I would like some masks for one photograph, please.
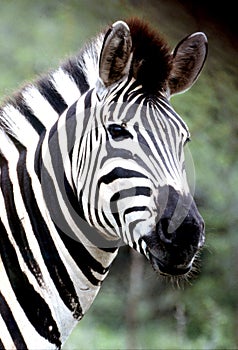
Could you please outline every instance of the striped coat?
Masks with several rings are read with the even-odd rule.
[[[57,69],[35,82],[28,84],[6,101],[0,110],[0,349],[60,349],[74,327],[91,305],[117,253],[120,244],[128,244],[147,257],[156,271],[168,275],[186,275],[191,269],[195,255],[204,243],[204,225],[186,185],[178,185],[180,174],[184,178],[182,146],[190,136],[187,127],[168,102],[169,96],[190,88],[199,75],[206,57],[206,36],[202,33],[195,33],[181,41],[172,53],[160,35],[140,20],[133,19],[126,22],[117,22],[106,31],[100,34],[82,49],[77,56],[71,58]],[[134,106],[150,113],[152,124],[157,111],[161,116],[160,125],[171,125],[165,131],[174,138],[174,147],[162,141],[165,153],[160,150],[154,136],[140,133],[137,129],[142,120],[132,113]],[[145,154],[148,160],[155,157],[153,168],[159,158],[167,173],[156,178],[157,169],[150,178],[149,169],[138,155],[130,159],[133,166],[129,169],[126,165],[132,155],[128,141],[137,139],[157,154]],[[168,229],[175,206],[179,203],[180,189],[189,199],[189,206],[179,219],[182,229],[174,228],[172,235]],[[155,195],[163,183],[163,176],[168,183],[167,205],[158,219],[158,202]],[[102,155],[103,151],[118,161],[113,169]],[[97,203],[92,208],[91,194],[98,192]],[[86,182],[93,178],[97,179],[91,187]],[[191,239],[184,238],[184,232],[191,232]],[[119,120],[120,124],[111,121],[108,115]],[[132,206],[132,198],[142,203]],[[161,140],[167,140],[161,130]],[[90,130],[85,127],[93,120]],[[175,174],[177,170],[179,175],[168,175],[170,171]],[[78,225],[73,213],[79,217]],[[84,202],[86,187],[88,196]],[[120,122],[119,114],[125,116]]]

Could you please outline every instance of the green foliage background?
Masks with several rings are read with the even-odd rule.
[[[108,23],[133,15],[137,15],[148,20],[162,32],[172,46],[189,33],[200,30],[206,32],[209,40],[209,54],[206,66],[199,80],[190,91],[185,94],[174,97],[171,102],[189,126],[192,136],[191,150],[196,171],[196,188],[195,197],[206,222],[207,240],[206,247],[201,256],[201,272],[192,283],[177,287],[157,277],[144,257],[136,256],[126,247],[122,248],[96,300],[88,313],[70,337],[64,349],[127,349],[131,348],[146,349],[238,349],[238,302],[237,298],[238,286],[238,245],[237,224],[238,202],[238,100],[237,95],[238,79],[237,42],[225,27],[212,20],[202,11],[189,11],[182,1],[168,0],[149,0],[145,1],[119,0],[108,1],[104,0],[50,0],[35,1],[23,0],[1,0],[0,23],[0,96],[2,100],[27,81],[48,70],[58,66],[60,60],[77,51],[83,44]]]

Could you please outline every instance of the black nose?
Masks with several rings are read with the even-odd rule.
[[[194,260],[198,251],[203,245],[205,240],[204,226],[204,222],[199,212],[193,199],[190,194],[183,195],[169,186],[159,189],[158,206],[158,220],[155,228],[149,235],[145,235],[143,238],[147,246],[147,251],[153,267],[157,271],[162,274],[175,276],[187,274],[192,268]]]
[[[156,231],[160,239],[164,244],[184,247],[194,247],[194,250],[200,248],[204,243],[204,222],[191,195],[190,194],[182,195],[170,187],[165,187],[160,192],[161,195],[159,199],[160,203],[162,201],[166,203],[156,226]]]
[[[169,232],[168,229],[170,223],[170,219],[168,218],[162,218],[158,224],[157,223],[156,231],[158,234],[162,242],[166,244],[172,244],[175,238],[175,233],[173,232]]]
[[[194,249],[191,250],[197,250],[203,246],[204,242],[204,223],[202,219],[197,217],[198,215],[194,216],[191,209],[188,214],[184,219],[181,224],[173,222],[173,217],[162,217],[157,225],[156,230],[158,235],[160,239],[165,245],[184,248],[189,247]]]
[[[179,227],[178,224],[173,222],[173,217],[162,217],[160,221],[157,223],[156,227],[157,245],[148,245],[151,256],[151,260],[154,267],[160,271],[160,273],[168,275],[182,275],[191,270],[194,258],[199,249],[204,245],[204,224],[202,219],[197,215],[193,215],[192,211],[191,209]]]

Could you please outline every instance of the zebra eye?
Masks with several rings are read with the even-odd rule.
[[[117,124],[113,124],[109,125],[108,130],[112,138],[116,141],[120,141],[127,138],[133,138],[132,134],[126,129],[126,124],[124,123],[120,124],[122,125]]]

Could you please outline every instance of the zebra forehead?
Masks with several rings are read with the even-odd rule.
[[[176,129],[180,129],[185,136],[190,137],[189,129],[187,125],[183,119],[179,116],[173,108],[168,100],[161,95],[156,97],[152,96],[148,96],[142,93],[140,88],[140,92],[131,100],[123,102],[118,102],[110,101],[110,103],[103,106],[103,114],[106,116],[104,121],[113,123],[114,122],[120,121],[123,123],[134,125],[136,129],[142,126],[147,130],[151,130],[151,124],[158,128],[161,128],[166,131],[169,125]],[[127,91],[122,93],[127,94]]]
[[[161,35],[161,34],[149,26],[149,24],[137,18],[131,18],[126,21],[130,29],[132,40],[133,59],[132,62],[132,74],[148,93],[156,94],[164,88],[172,67],[172,61],[171,50],[167,43]]]

